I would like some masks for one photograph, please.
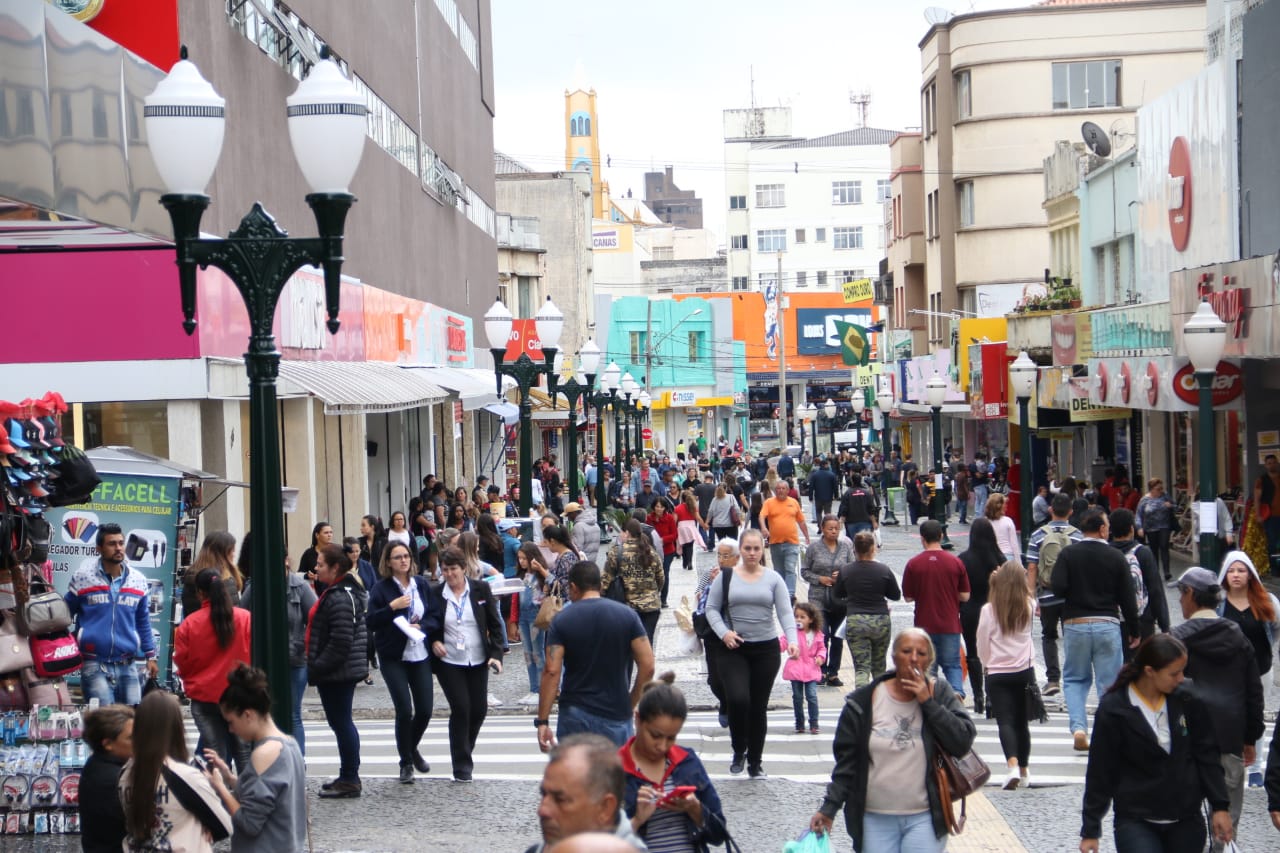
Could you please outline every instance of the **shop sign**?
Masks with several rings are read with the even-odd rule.
[[[1220,361],[1211,388],[1212,405],[1216,407],[1231,402],[1243,393],[1243,376],[1240,368],[1225,361]],[[1183,401],[1192,405],[1199,405],[1199,384],[1192,365],[1188,363],[1178,370],[1173,376],[1173,392]]]
[[[1088,313],[1063,313],[1054,315],[1050,318],[1053,364],[1059,367],[1067,367],[1085,363],[1092,354],[1092,330]]]
[[[515,362],[522,353],[528,355],[535,363],[540,365],[545,363],[545,358],[536,329],[536,321],[532,319],[515,319],[513,323],[507,349],[503,359],[507,362]]]
[[[874,292],[872,281],[868,278],[863,278],[844,282],[842,286],[843,299],[845,303],[850,304],[869,300],[873,298]]]
[[[1008,417],[1008,366],[1009,362],[1006,342],[996,342],[972,346],[969,358],[970,370],[970,408],[974,417],[980,419],[1004,419]]]
[[[446,358],[450,363],[465,362],[469,360],[468,330],[464,319],[451,314],[446,316],[445,338],[446,342]]]
[[[835,323],[840,321],[866,327],[872,325],[872,316],[870,310],[851,310],[847,311],[818,308],[798,308],[794,310],[796,327],[798,335],[797,352],[803,355],[831,355],[840,353],[841,344]]]
[[[1192,177],[1190,147],[1186,138],[1182,136],[1174,137],[1170,151],[1168,167],[1168,218],[1171,238],[1174,248],[1179,252],[1185,251],[1190,238],[1192,223]]]
[[[1245,260],[1178,271],[1169,275],[1175,350],[1182,347],[1182,327],[1202,301],[1206,301],[1227,325],[1225,356],[1272,358],[1280,339],[1280,256],[1273,254]]]
[[[1090,329],[1091,352],[1077,355],[1081,364],[1093,357],[1168,354],[1172,345],[1172,334],[1170,326],[1170,302],[1158,302],[1091,310],[1085,315]]]
[[[694,406],[697,399],[697,395],[696,391],[687,389],[670,390],[670,400],[669,405],[673,407],[687,407]]]
[[[1092,403],[1090,399],[1090,378],[1085,376],[1079,376],[1070,378],[1069,389],[1070,421],[1075,422],[1086,422],[1108,420],[1128,417],[1129,413],[1126,409],[1105,407]]]
[[[611,230],[595,231],[592,236],[593,249],[599,250],[610,249],[617,249],[619,245],[618,231],[615,228]]]

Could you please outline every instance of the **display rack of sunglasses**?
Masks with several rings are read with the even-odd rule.
[[[88,748],[82,737],[84,708],[80,706],[34,706],[30,712],[10,711],[0,714],[0,835],[76,834],[80,831],[79,788],[82,769],[88,757]]]

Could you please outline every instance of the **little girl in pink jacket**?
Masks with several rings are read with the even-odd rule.
[[[822,616],[816,606],[807,602],[797,602],[794,611],[797,633],[797,657],[786,660],[783,669],[783,678],[792,683],[796,734],[804,731],[804,706],[807,699],[809,714],[809,733],[819,734],[817,684],[823,679],[821,667],[827,656],[822,630]],[[787,646],[787,638],[779,637],[781,647],[784,651]]]

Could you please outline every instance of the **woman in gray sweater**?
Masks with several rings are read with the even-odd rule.
[[[788,642],[787,655],[794,659],[797,655],[797,634],[789,593],[782,576],[761,564],[764,549],[763,538],[759,531],[746,530],[739,541],[741,561],[732,570],[726,601],[723,583],[713,583],[709,589],[706,610],[709,625],[725,646],[718,658],[719,675],[725,696],[733,754],[729,770],[734,775],[740,774],[746,765],[751,778],[766,778],[761,762],[767,727],[767,709],[770,696],[781,662],[775,616],[785,632]]]

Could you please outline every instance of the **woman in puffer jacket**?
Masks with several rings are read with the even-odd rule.
[[[362,788],[358,773],[360,762],[360,738],[352,717],[352,703],[356,685],[368,676],[366,609],[367,592],[352,571],[352,561],[340,546],[330,544],[318,550],[316,567],[317,579],[327,585],[312,612],[307,637],[308,682],[316,686],[328,724],[336,738],[340,759],[340,771],[337,780],[323,784],[319,796],[325,798],[351,798],[360,796]]]

